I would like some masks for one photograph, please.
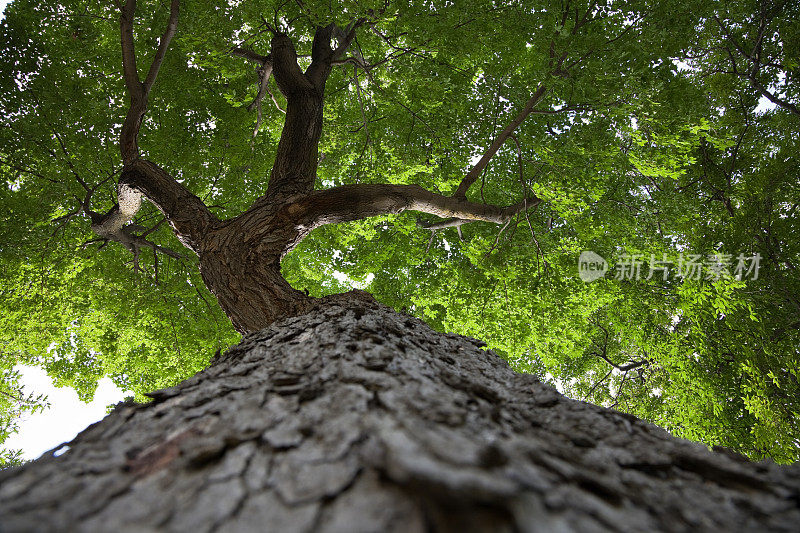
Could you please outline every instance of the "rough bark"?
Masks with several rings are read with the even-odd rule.
[[[714,453],[627,415],[565,398],[530,375],[519,375],[477,340],[433,332],[420,321],[381,307],[360,292],[315,302],[307,314],[282,321],[245,338],[241,344],[215,360],[211,367],[173,388],[153,392],[151,404],[120,404],[106,419],[88,428],[71,442],[28,465],[0,473],[0,528],[4,531],[580,531],[795,531],[800,517],[800,468],[753,463],[731,453]]]
[[[280,270],[280,261],[287,243],[298,233],[293,224],[287,222],[284,217],[265,206],[261,209],[249,212],[210,232],[204,237],[200,254],[200,272],[205,284],[214,294],[223,310],[240,333],[255,331],[278,319],[302,313],[311,299],[301,292],[292,288],[282,276]]]
[[[272,40],[273,71],[277,85],[287,100],[286,116],[270,178],[266,196],[270,201],[279,195],[286,196],[310,192],[313,188],[318,161],[318,145],[322,130],[324,85],[327,73],[319,86],[313,82],[299,67],[293,43],[285,34],[277,33]],[[316,64],[319,69],[320,59],[316,53],[315,46],[310,69]],[[314,41],[315,45],[322,30],[317,30]],[[329,64],[326,73],[330,71]]]

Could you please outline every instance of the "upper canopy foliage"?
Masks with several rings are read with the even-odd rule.
[[[268,55],[273,28],[288,33],[307,67],[315,26],[362,22],[342,64],[335,67],[327,84],[317,188],[356,183],[418,184],[431,191],[451,194],[478,158],[541,86],[545,96],[494,157],[467,194],[474,201],[507,206],[535,196],[544,202],[515,216],[505,228],[481,222],[431,232],[417,226],[416,214],[406,213],[317,229],[283,260],[283,275],[296,287],[323,296],[360,283],[382,302],[422,317],[434,327],[482,338],[519,369],[551,376],[571,396],[635,413],[686,437],[727,446],[753,457],[789,461],[800,459],[800,333],[798,214],[800,186],[796,145],[800,131],[800,8],[798,2],[547,1],[291,2],[190,0],[182,3],[180,22],[151,95],[138,143],[144,156],[162,166],[225,219],[244,211],[265,191],[284,117],[285,101],[270,80],[271,93],[254,106],[259,79],[255,64],[231,52],[236,47]],[[157,245],[180,252],[180,258],[143,249],[136,262],[123,246],[96,241],[83,207],[102,213],[112,207],[122,162],[117,143],[128,106],[120,53],[119,7],[95,0],[54,3],[14,0],[0,28],[0,160],[2,219],[0,226],[0,373],[19,363],[43,365],[59,385],[70,385],[87,399],[103,375],[138,395],[180,380],[206,365],[214,350],[235,342],[236,334],[198,274],[196,257],[181,247],[155,207],[144,205],[131,229]],[[676,275],[617,281],[612,275],[622,255],[639,254],[645,261],[682,254],[761,257],[758,278],[682,279]],[[161,2],[140,1],[134,31],[141,78],[157,48],[170,8]],[[578,277],[578,255],[588,249],[611,261],[611,274],[587,284]]]

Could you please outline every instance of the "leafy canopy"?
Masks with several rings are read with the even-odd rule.
[[[435,192],[453,193],[466,172],[540,85],[548,88],[544,99],[504,145],[469,192],[470,199],[508,206],[534,194],[545,202],[517,216],[504,228],[481,222],[432,232],[418,228],[415,213],[383,217],[318,229],[283,260],[284,275],[295,287],[319,296],[362,285],[384,303],[421,317],[436,328],[483,338],[518,369],[547,376],[570,396],[632,412],[689,438],[784,462],[800,459],[798,363],[800,304],[798,279],[798,166],[800,30],[798,2],[549,1],[299,2],[189,0],[182,3],[179,25],[152,93],[139,143],[146,158],[157,162],[226,219],[244,211],[264,191],[282,126],[284,101],[271,81],[278,106],[265,97],[258,110],[248,110],[259,88],[253,65],[229,52],[236,46],[268,54],[271,26],[289,33],[301,55],[309,55],[315,25],[367,19],[348,53],[352,61],[336,67],[328,82],[318,188],[357,183],[415,183]],[[127,106],[121,70],[118,7],[94,0],[52,3],[16,0],[7,8],[0,39],[0,203],[0,369],[3,373],[0,438],[4,437],[22,401],[13,369],[16,364],[42,365],[59,385],[70,386],[87,400],[103,375],[137,395],[176,382],[204,367],[214,351],[235,343],[237,336],[200,278],[196,258],[143,253],[134,269],[131,254],[119,245],[98,242],[80,208],[90,189],[92,209],[103,213],[113,205],[121,163],[117,142]],[[674,258],[680,253],[761,256],[759,279],[680,279],[612,279],[622,254]],[[135,36],[139,56],[152,58],[169,10],[161,1],[138,2]],[[147,204],[134,222],[155,243],[174,250],[182,249],[155,209]],[[611,261],[611,274],[589,284],[578,278],[578,255],[588,249]]]

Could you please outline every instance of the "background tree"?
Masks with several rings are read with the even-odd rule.
[[[305,308],[310,298],[343,291],[334,273],[368,288],[380,301],[425,318],[433,327],[483,337],[518,369],[548,373],[574,396],[628,410],[689,437],[786,462],[797,458],[797,290],[790,274],[798,254],[789,240],[796,219],[797,165],[791,150],[798,119],[787,105],[765,114],[754,112],[762,87],[782,102],[797,102],[790,81],[796,70],[795,2],[754,10],[745,2],[720,6],[640,2],[625,4],[558,2],[340,5],[193,2],[183,6],[177,33],[172,28],[178,6],[144,2],[122,6],[124,63],[120,65],[119,8],[91,1],[48,7],[18,0],[7,10],[2,67],[2,170],[6,178],[2,248],[4,358],[44,366],[59,384],[71,385],[87,398],[103,374],[138,394],[171,384],[205,366],[214,346],[222,348],[237,339],[225,316],[243,333]],[[576,255],[589,248],[611,259],[615,253],[762,253],[764,269],[757,283],[722,280],[582,283],[576,276]],[[311,98],[298,73],[304,71],[324,104]],[[310,141],[293,135],[299,123],[315,127]],[[407,208],[446,218],[392,215]],[[154,202],[137,206],[138,190]],[[367,217],[344,226],[318,225]],[[258,237],[261,248],[251,248],[245,240]]]
[[[20,373],[14,369],[4,368],[1,375],[3,379],[0,383],[0,439],[4,440],[17,431],[20,417],[28,413],[33,414],[49,407],[44,395],[25,392],[20,384]],[[20,450],[5,450],[0,450],[0,465],[7,466],[17,465],[22,463]],[[14,360],[11,358],[4,358],[4,362]]]

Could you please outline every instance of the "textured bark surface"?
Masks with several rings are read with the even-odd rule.
[[[24,467],[0,472],[0,530],[7,531],[572,531],[729,531],[758,530],[795,531],[800,520],[800,468],[748,462],[731,454],[708,452],[703,446],[674,438],[659,428],[620,413],[565,398],[530,375],[515,374],[504,361],[472,339],[433,332],[421,322],[379,306],[360,293],[314,302],[308,314],[281,321],[248,337],[205,370],[173,388],[154,392],[152,404],[120,404],[105,420],[88,428],[68,445]]]

